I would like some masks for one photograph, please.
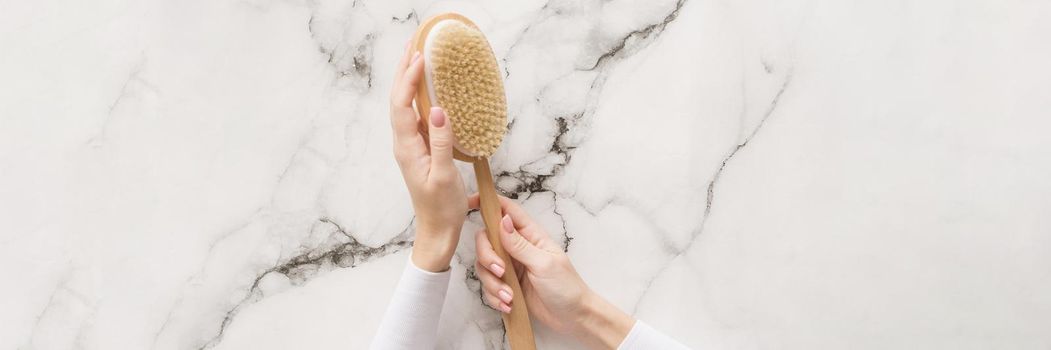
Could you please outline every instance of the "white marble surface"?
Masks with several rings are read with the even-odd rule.
[[[393,63],[420,17],[450,8],[467,13],[486,30],[505,71],[513,125],[495,161],[500,186],[545,222],[595,290],[654,326],[698,349],[1046,349],[1051,347],[1051,210],[1051,5],[1045,1],[484,1],[466,2],[314,0],[65,1],[51,0],[0,3],[0,324],[0,349],[361,349],[367,345],[409,251],[413,215],[391,154],[386,103]],[[456,259],[438,348],[481,349],[503,347],[499,316],[480,303],[471,239],[463,239]],[[576,344],[538,329],[542,349],[577,348]],[[476,214],[464,230],[479,227]]]

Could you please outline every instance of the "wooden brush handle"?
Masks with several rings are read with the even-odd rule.
[[[481,215],[485,224],[487,236],[496,253],[506,264],[502,280],[510,286],[513,293],[512,309],[510,314],[502,314],[508,340],[513,350],[530,350],[535,349],[535,341],[529,317],[528,310],[515,269],[509,256],[502,246],[500,238],[502,211],[487,158],[479,158],[473,162],[479,194]]]

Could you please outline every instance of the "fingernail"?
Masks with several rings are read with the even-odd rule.
[[[510,293],[504,290],[501,290],[497,293],[499,294],[499,298],[506,303],[511,303],[512,301],[512,297]]]
[[[500,307],[500,311],[501,311],[508,314],[511,312],[511,308],[510,306],[505,304],[501,304]]]
[[[419,51],[415,51],[411,59],[411,63],[415,63],[418,59],[420,55]]]
[[[440,107],[432,107],[431,110],[430,117],[432,125],[436,127],[443,127],[446,121],[446,117],[443,111]]]
[[[505,271],[503,267],[495,263],[494,263],[490,265],[490,270],[499,277],[502,277]]]
[[[514,229],[512,221],[509,215],[505,215],[502,220],[501,223],[502,228],[504,233],[509,233],[513,232]]]

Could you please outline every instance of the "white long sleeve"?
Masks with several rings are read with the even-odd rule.
[[[371,349],[381,350],[394,349],[434,349],[437,338],[437,329],[452,270],[436,273],[425,271],[415,266],[410,259],[395,290],[387,310],[371,345]]]
[[[638,319],[629,333],[618,347],[619,350],[651,349],[688,350],[689,348],[647,325]]]

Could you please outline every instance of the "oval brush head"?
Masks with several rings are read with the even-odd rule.
[[[423,24],[416,38],[418,47],[423,53],[426,84],[421,84],[421,90],[426,89],[426,94],[418,93],[417,106],[422,111],[429,110],[429,106],[421,106],[420,98],[425,96],[430,105],[443,108],[451,123],[456,140],[455,149],[467,157],[489,157],[496,151],[506,130],[506,99],[501,74],[494,54],[483,33],[472,23],[464,17],[454,14],[446,14],[434,17]],[[460,160],[471,160],[457,155]]]

